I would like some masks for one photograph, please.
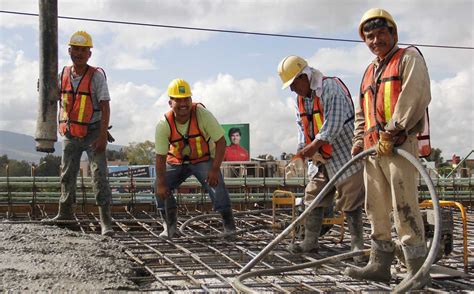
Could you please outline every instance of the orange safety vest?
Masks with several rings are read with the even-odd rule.
[[[72,85],[71,76],[71,72],[72,66],[65,66],[61,74],[61,92],[60,101],[59,124],[59,133],[62,135],[68,134],[73,137],[84,137],[87,135],[88,127],[94,111],[101,111],[99,110],[94,110],[91,95],[92,94],[91,87],[92,78],[97,68],[88,66],[85,73],[82,77],[75,92]]]
[[[402,90],[402,83],[400,71],[400,64],[406,49],[399,48],[393,55],[383,71],[379,80],[374,81],[374,65],[370,64],[366,70],[361,85],[360,104],[364,114],[365,121],[364,148],[367,149],[375,145],[379,139],[379,131],[384,130],[385,125],[390,121],[400,94]],[[426,109],[426,113],[424,118],[425,122],[425,126],[423,132],[417,134],[419,149],[419,157],[427,157],[431,152],[429,129],[429,122],[428,109]]]
[[[307,145],[311,143],[319,132],[323,125],[324,121],[324,109],[319,97],[315,96],[313,104],[313,109],[311,113],[307,113],[304,106],[303,96],[299,95],[297,100],[299,113],[302,123],[304,132],[305,140],[305,144]],[[327,159],[331,158],[332,154],[332,146],[329,144],[325,144],[321,146],[319,151],[323,157],[323,158]],[[341,87],[344,91],[349,98],[351,94],[345,85],[339,78],[335,77],[324,77],[323,80],[330,78],[335,80]],[[314,126],[313,127],[313,134],[311,134],[310,129],[310,125]],[[352,99],[350,99],[351,103],[352,105]]]
[[[205,140],[204,136],[199,127],[196,114],[196,110],[198,103],[193,103],[187,133],[183,136],[177,129],[174,114],[171,110],[166,113],[165,117],[170,127],[170,131],[169,142],[170,142],[169,149],[167,156],[167,163],[174,165],[180,165],[186,162],[193,164],[209,160],[210,158],[209,143]],[[190,155],[183,155],[181,151],[188,145],[190,149]],[[199,103],[200,105],[205,106]]]

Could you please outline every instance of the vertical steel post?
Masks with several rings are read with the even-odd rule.
[[[37,151],[50,153],[54,152],[54,144],[57,140],[57,103],[59,95],[58,84],[58,61],[57,18],[57,0],[39,0],[39,74],[40,76],[38,81],[39,99],[37,121],[35,137]]]

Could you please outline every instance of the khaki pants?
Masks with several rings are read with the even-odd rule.
[[[387,241],[391,240],[391,229],[392,227],[390,214],[393,209],[394,222],[398,237],[402,244],[406,246],[424,246],[424,227],[418,203],[417,180],[418,170],[407,160],[398,155],[394,155],[390,157],[384,156],[379,157],[375,156],[370,156],[365,159],[365,167],[364,180],[366,188],[366,211],[372,227],[372,239],[376,240]],[[408,136],[407,140],[400,148],[414,154],[418,154],[418,140],[413,136]]]
[[[339,211],[349,212],[354,210],[363,205],[364,199],[363,170],[361,170],[337,184],[335,188],[332,189],[316,207],[330,207],[336,199],[336,210]],[[305,195],[304,202],[305,206],[309,206],[311,203],[322,190],[329,180],[326,172],[324,166],[321,166],[317,174],[310,180],[305,189]]]

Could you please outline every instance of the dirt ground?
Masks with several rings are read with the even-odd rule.
[[[25,292],[42,291],[51,292],[94,292],[108,290],[138,290],[138,286],[127,278],[133,274],[132,269],[133,263],[127,257],[122,246],[110,238],[91,234],[87,235],[77,232],[52,226],[27,224],[9,224],[5,222],[0,222],[0,292]]]

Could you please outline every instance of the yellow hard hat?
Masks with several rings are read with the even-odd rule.
[[[298,75],[308,64],[304,59],[298,56],[293,55],[289,55],[280,62],[278,66],[278,72],[281,79],[283,83],[282,89],[284,89],[291,85],[293,81]]]
[[[192,96],[192,95],[189,84],[184,80],[179,78],[172,80],[168,86],[168,96],[171,98],[187,98]]]
[[[378,18],[382,18],[384,19],[393,25],[396,39],[398,39],[397,32],[397,26],[390,13],[383,9],[377,8],[372,8],[365,12],[361,19],[359,26],[359,34],[363,41],[364,39],[365,41],[365,37],[363,33],[363,27],[366,22],[372,19]]]
[[[91,48],[93,47],[92,40],[91,36],[86,32],[84,31],[76,31],[71,37],[68,45],[71,46],[89,47]]]

